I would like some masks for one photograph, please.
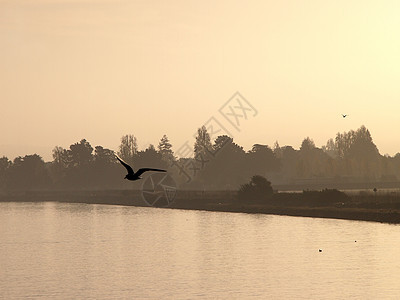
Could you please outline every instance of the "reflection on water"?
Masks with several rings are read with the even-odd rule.
[[[0,298],[9,299],[27,297],[36,298],[119,298],[182,299],[204,298],[267,299],[345,299],[352,298],[365,299],[400,298],[400,260],[400,226],[368,222],[261,215],[242,214],[99,205],[48,203],[0,203]]]

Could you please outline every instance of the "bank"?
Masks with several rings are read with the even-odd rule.
[[[326,201],[322,199],[309,199],[305,196],[298,193],[281,193],[276,195],[269,201],[254,203],[239,202],[236,198],[236,192],[232,191],[178,191],[168,209],[183,209],[243,213],[266,214],[341,219],[380,222],[400,224],[400,194],[364,194],[350,195],[344,199]],[[0,194],[0,202],[45,202],[50,201],[59,202],[113,205],[136,206],[149,206],[144,200],[140,190],[92,190],[70,191],[17,191]]]

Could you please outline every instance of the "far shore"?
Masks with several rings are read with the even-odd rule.
[[[227,212],[283,215],[309,217],[355,220],[370,221],[400,224],[400,193],[391,192],[383,193],[364,192],[354,193],[349,193],[347,198],[327,201],[323,199],[309,199],[300,193],[276,193],[270,201],[260,202],[239,202],[236,198],[236,192],[232,191],[178,191],[173,202],[169,205],[168,209],[182,209]],[[56,202],[136,206],[148,206],[143,199],[140,190],[99,190],[95,191],[37,191],[13,192],[0,194],[0,202],[46,202],[51,201]]]

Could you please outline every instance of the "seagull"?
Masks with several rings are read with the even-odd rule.
[[[166,172],[166,170],[150,168],[141,168],[135,173],[131,167],[123,161],[117,156],[116,156],[117,158],[123,166],[127,169],[128,173],[125,177],[124,179],[127,179],[133,181],[140,179],[143,179],[139,176],[141,175],[145,172],[147,171],[151,171]]]
[[[346,114],[342,114],[342,117],[345,118],[349,115]]]

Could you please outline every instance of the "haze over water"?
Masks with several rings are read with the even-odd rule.
[[[0,298],[13,299],[26,297],[37,298],[84,298],[88,299],[115,298],[158,299],[228,298],[293,299],[396,299],[400,296],[399,280],[400,276],[399,242],[400,226],[368,222],[261,215],[176,210],[132,207],[55,203],[0,203]]]

